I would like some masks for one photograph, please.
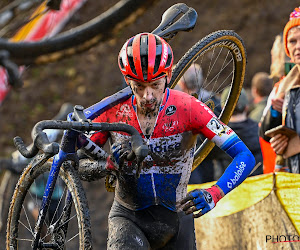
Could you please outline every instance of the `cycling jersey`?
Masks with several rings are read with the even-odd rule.
[[[102,114],[93,121],[98,122],[119,122],[131,125],[137,129],[147,144],[150,152],[143,162],[140,177],[136,180],[134,167],[127,161],[122,169],[122,178],[119,178],[115,191],[115,199],[122,205],[132,210],[140,210],[148,207],[152,205],[162,205],[173,211],[176,211],[176,203],[185,197],[187,192],[187,186],[191,171],[197,134],[202,133],[203,135],[229,154],[234,160],[217,183],[225,194],[241,183],[248,175],[254,166],[253,157],[251,153],[231,129],[220,121],[215,115],[205,104],[193,97],[185,93],[167,88],[161,105],[159,111],[153,132],[149,138],[145,137],[140,127],[136,112],[136,101],[134,96],[131,98],[115,106]],[[111,135],[113,142],[120,142],[129,138],[128,134],[121,132],[99,132],[92,135],[91,139],[99,145],[103,145]]]

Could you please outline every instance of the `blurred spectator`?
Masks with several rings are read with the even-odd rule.
[[[263,173],[263,169],[262,160],[263,160],[260,146],[259,142],[258,131],[258,123],[247,117],[247,111],[249,103],[245,89],[242,89],[238,102],[228,124],[228,126],[232,128],[239,137],[241,139],[254,155],[257,164],[261,164],[258,167],[251,175],[257,175]],[[218,159],[218,163],[221,170],[221,175],[232,160],[231,158],[227,156],[221,151],[220,151]],[[228,87],[222,92],[221,99],[221,103],[225,103],[230,89]],[[215,177],[218,178],[218,176]]]
[[[220,102],[214,95],[214,94],[202,88],[201,87],[203,83],[203,77],[202,70],[199,64],[193,64],[185,73],[179,81],[174,89],[182,91],[192,95],[196,94],[198,99],[204,102],[210,99],[214,101],[214,107],[217,107],[213,111],[218,115],[220,112]],[[195,170],[191,174],[189,184],[194,184],[203,183],[215,180],[214,177],[214,165],[212,160],[214,155],[209,154]],[[202,139],[199,139],[197,145],[200,145]]]
[[[277,83],[285,74],[285,64],[287,56],[286,57],[283,40],[283,36],[284,35],[280,34],[275,37],[271,51],[271,60],[270,73],[270,77],[273,81],[273,83]]]
[[[271,138],[270,141],[272,147],[277,154],[282,155],[287,159],[288,171],[295,173],[299,173],[300,155],[300,138],[299,140],[300,129],[300,71],[299,73],[300,65],[300,8],[296,8],[290,15],[290,18],[284,29],[283,40],[286,54],[291,58],[291,62],[297,65],[291,69],[286,76],[279,83],[275,85],[273,91],[274,95],[271,101],[270,107],[266,110],[266,114],[264,118],[262,129],[263,132],[280,124],[286,125],[286,126],[295,130],[299,134],[292,138],[289,138],[284,135],[278,134]],[[281,169],[277,169],[279,172]]]
[[[251,84],[251,93],[253,97],[253,103],[250,107],[248,113],[249,111],[248,117],[258,123],[260,120],[262,116],[264,109],[266,106],[268,97],[273,87],[273,82],[268,73],[264,72],[258,72],[253,76]]]
[[[210,106],[209,103],[206,103],[214,112],[217,116],[220,114],[221,110],[220,100],[217,97],[215,93],[208,91],[202,87],[203,85],[203,80],[204,82],[203,76],[202,69],[200,65],[195,63],[196,64],[191,65],[190,67],[178,82],[174,89],[179,90],[194,96],[196,97],[204,103],[210,100],[214,102],[214,106]]]
[[[182,91],[191,95],[196,93],[198,95],[203,82],[203,78],[202,69],[199,64],[193,64],[185,73],[182,77],[178,82],[174,89],[176,89]],[[206,91],[205,90],[206,96],[209,96],[209,93]]]
[[[271,101],[275,96],[275,94],[279,85],[279,81],[286,75],[291,66],[286,56],[285,51],[283,40],[283,34],[278,34],[275,38],[271,51],[271,58],[270,75],[275,85],[272,90],[268,98],[266,107],[263,112],[262,118],[259,124],[259,136],[263,157],[263,165],[264,173],[270,173],[274,171],[277,164],[277,168],[281,168],[284,164],[285,165],[283,157],[280,155],[276,155],[269,142],[270,138],[264,136],[265,131],[271,128],[269,121],[270,120],[268,111],[271,106]],[[279,116],[277,119],[273,118],[273,123],[277,125],[281,123],[281,119]]]

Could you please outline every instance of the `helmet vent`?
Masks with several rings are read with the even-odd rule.
[[[153,74],[157,73],[157,71],[158,71],[161,59],[161,58],[160,54],[159,56],[156,56],[155,59],[154,71]]]
[[[125,68],[121,58],[119,58],[119,60],[120,66],[122,70],[125,70]]]
[[[143,77],[144,80],[147,80],[148,76],[148,56],[142,56],[141,58],[141,62]]]
[[[171,65],[172,57],[172,52],[169,46],[168,47],[168,58],[166,63],[166,67],[169,67]]]
[[[137,75],[134,64],[133,59],[133,57],[128,56],[128,61],[131,69],[134,74]]]

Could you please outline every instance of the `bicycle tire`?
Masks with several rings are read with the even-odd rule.
[[[0,238],[4,239],[5,238],[6,230],[6,225],[10,203],[11,198],[13,194],[15,186],[18,180],[19,176],[15,174],[8,170],[4,170],[1,174],[0,183]]]
[[[9,51],[11,60],[20,65],[37,64],[49,63],[86,50],[94,46],[101,41],[107,40],[110,36],[108,35],[124,26],[128,24],[128,20],[132,21],[156,1],[157,0],[148,0],[144,1],[134,0],[120,0],[119,2],[106,11],[88,22],[85,23],[72,29],[61,33],[54,37],[38,41],[24,42],[25,41],[13,42],[6,39],[0,38],[0,50],[5,50]]]
[[[33,168],[33,163],[30,163],[23,172],[19,180],[14,192],[11,203],[8,217],[7,226],[6,245],[7,249],[26,249],[31,248],[30,246],[32,239],[28,239],[24,241],[24,238],[18,238],[24,236],[19,233],[27,234],[26,229],[22,230],[23,226],[21,220],[24,219],[25,223],[31,221],[30,214],[26,212],[26,203],[28,199],[34,199],[29,189],[38,177],[47,172],[50,171],[52,161],[48,160],[40,165]],[[89,211],[86,197],[81,183],[78,176],[69,162],[65,162],[61,167],[59,176],[71,193],[73,202],[71,208],[75,207],[76,213],[73,217],[77,216],[78,231],[79,241],[75,247],[71,245],[71,249],[79,248],[80,249],[91,249],[92,247],[91,231]],[[68,232],[75,229],[69,225]],[[28,223],[27,229],[34,229]],[[32,238],[33,236],[32,231],[30,236]],[[52,224],[53,218],[49,224]],[[26,197],[27,193],[30,196]],[[28,208],[30,203],[27,203]],[[55,212],[53,217],[55,217],[56,212]],[[71,222],[72,216],[71,218],[69,223]]]
[[[175,87],[180,79],[191,65],[197,60],[204,57],[209,51],[211,57],[212,51],[218,48],[220,51],[224,49],[230,54],[233,60],[233,70],[231,82],[231,89],[227,97],[227,100],[223,107],[219,116],[219,119],[226,124],[227,124],[232,114],[238,100],[243,84],[245,74],[246,62],[247,60],[245,47],[243,41],[240,36],[233,31],[229,30],[219,30],[208,35],[199,41],[193,46],[189,50],[178,62],[174,68],[172,77],[169,85],[170,89]],[[197,149],[194,155],[193,170],[200,164],[214,147],[214,143],[206,139]],[[216,64],[215,60],[213,67]]]

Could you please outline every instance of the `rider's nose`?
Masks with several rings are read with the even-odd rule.
[[[143,98],[147,100],[151,100],[153,96],[151,89],[152,88],[147,87],[145,90]]]

